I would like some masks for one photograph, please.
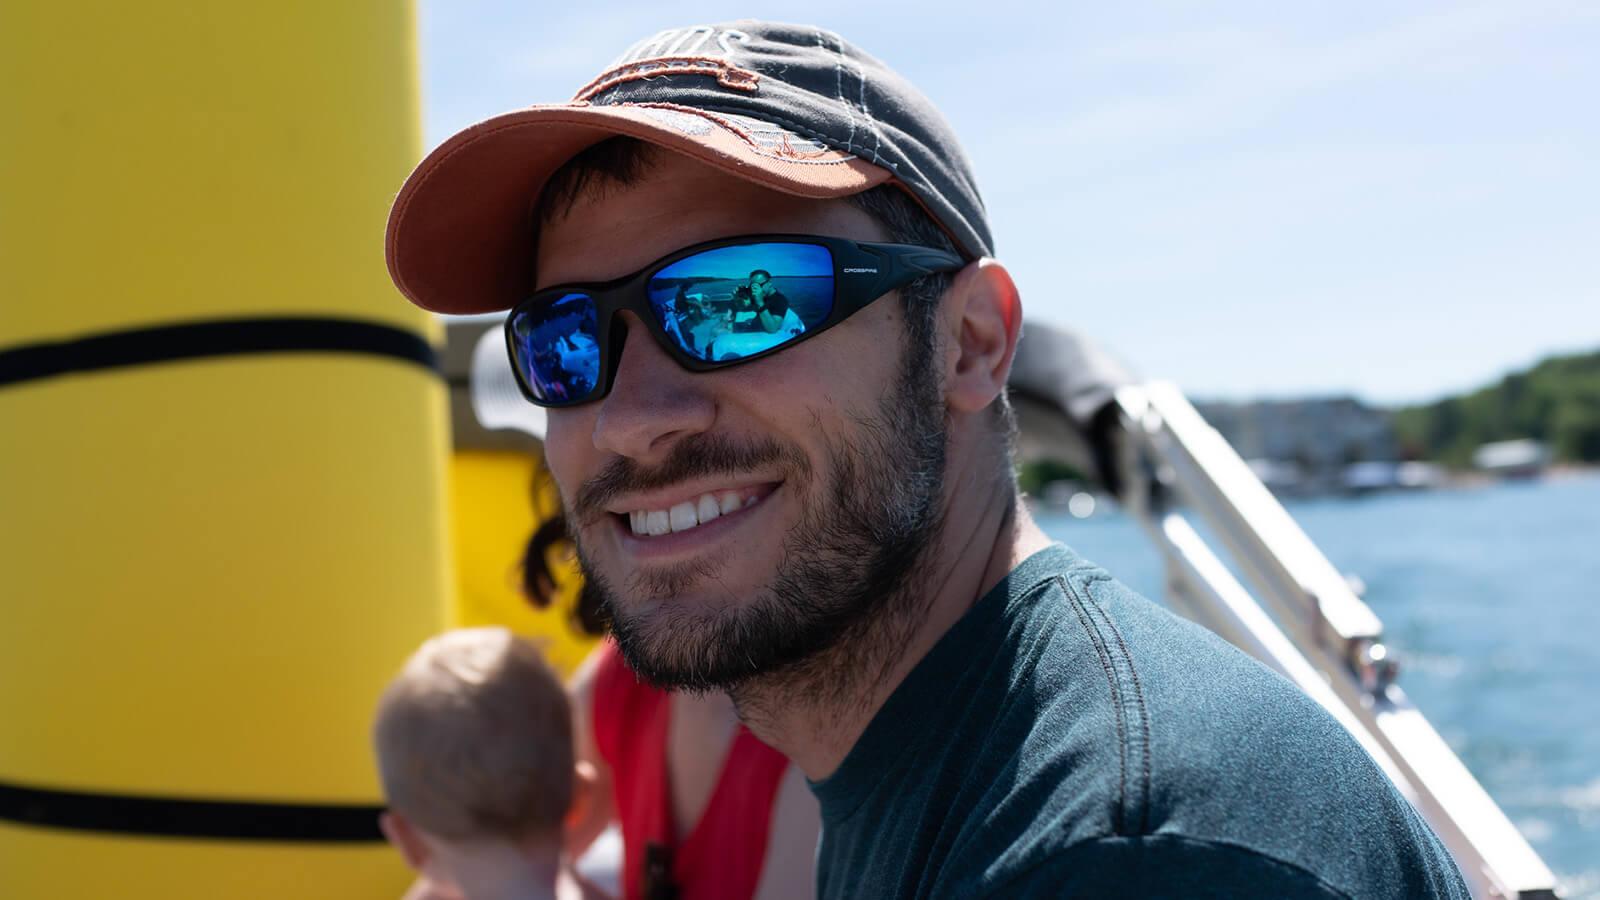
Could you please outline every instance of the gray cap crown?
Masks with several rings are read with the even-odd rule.
[[[925,207],[970,257],[993,255],[993,244],[984,207],[968,160],[948,122],[926,96],[882,62],[833,33],[814,27],[743,20],[668,30],[636,43],[576,98],[596,105],[659,104],[752,118],[770,124],[889,170]]]

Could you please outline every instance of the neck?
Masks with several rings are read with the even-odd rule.
[[[509,842],[484,842],[465,846],[457,845],[451,848],[448,863],[451,879],[467,900],[554,900],[560,867],[560,849],[556,846],[523,847]]]
[[[797,669],[742,683],[730,692],[746,725],[767,744],[784,753],[814,782],[832,775],[885,702],[936,643],[975,603],[1024,559],[1050,543],[1021,502],[1009,479],[979,478],[975,473],[997,471],[993,466],[951,464],[944,524],[921,560],[918,571],[904,584],[909,614],[881,617]]]

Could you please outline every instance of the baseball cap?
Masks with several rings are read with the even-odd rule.
[[[909,192],[969,258],[993,255],[991,234],[970,165],[946,120],[923,94],[887,66],[831,32],[812,27],[747,20],[666,30],[634,44],[567,103],[536,105],[490,118],[460,131],[432,151],[407,178],[390,212],[385,250],[391,278],[403,294],[424,309],[457,315],[509,309],[532,290],[535,203],[548,177],[584,148],[614,136],[629,136],[687,156],[780,192],[821,199],[848,196],[888,182]]]

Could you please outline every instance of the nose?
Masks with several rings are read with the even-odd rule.
[[[659,346],[642,321],[630,313],[622,313],[626,334],[622,355],[608,395],[599,402],[593,437],[596,448],[646,463],[660,462],[680,440],[709,430],[715,418],[716,406],[705,379],[683,369]]]

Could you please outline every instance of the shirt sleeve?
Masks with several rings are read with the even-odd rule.
[[[775,291],[765,297],[765,309],[777,318],[782,319],[790,307],[787,297],[779,291]]]
[[[1328,884],[1305,869],[1244,847],[1169,835],[1105,838],[1078,844],[987,888],[985,897],[1033,900],[1121,896],[1149,898],[1217,898],[1304,900],[1349,900],[1349,894]],[[1373,896],[1390,896],[1386,891]]]

